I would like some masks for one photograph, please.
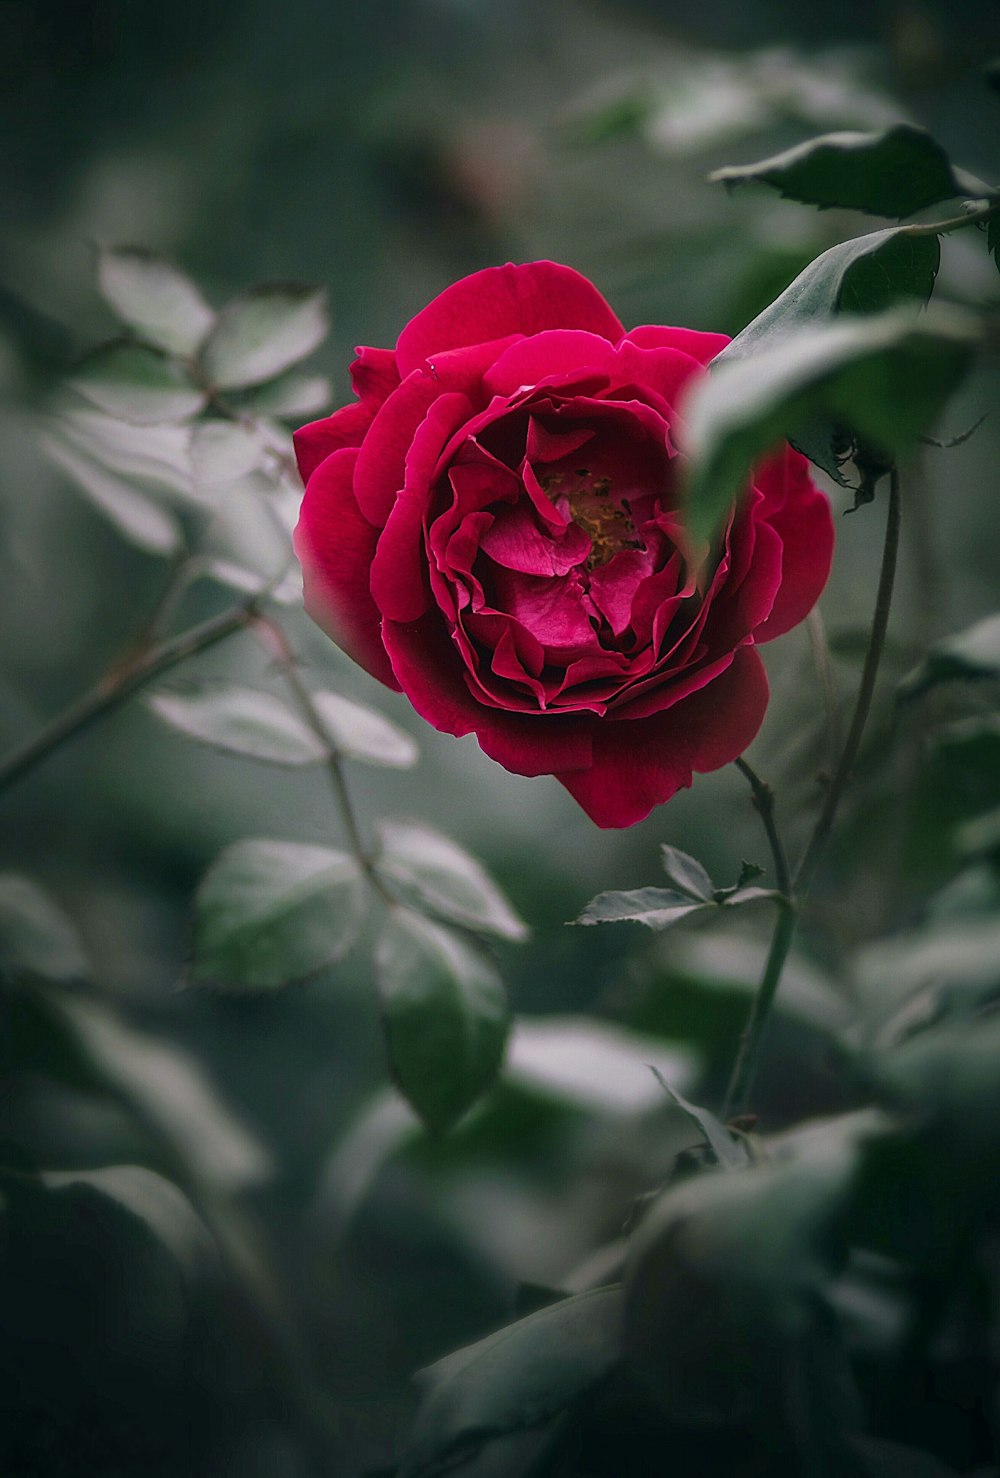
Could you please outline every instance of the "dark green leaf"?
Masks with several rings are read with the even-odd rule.
[[[1000,861],[1000,806],[964,824],[959,830],[956,840],[959,851],[970,857],[989,856]]]
[[[912,699],[939,683],[958,679],[975,680],[1000,677],[1000,615],[994,615],[983,619],[965,630],[934,645],[929,651],[923,663],[905,678],[899,689],[900,699]]]
[[[394,909],[378,942],[376,960],[380,999],[392,1071],[401,1091],[431,1130],[446,1130],[491,1085],[500,1068],[509,1027],[509,1011],[501,978],[485,954],[455,933],[406,910]]]
[[[698,902],[710,902],[713,897],[713,885],[706,871],[696,859],[681,851],[666,844],[661,844],[661,858],[668,882],[681,893]]]
[[[77,930],[71,921],[32,880],[15,872],[0,873],[0,977],[14,978],[23,977],[62,981],[84,978],[90,971]]]
[[[710,539],[750,477],[752,466],[787,437],[827,471],[838,473],[840,429],[844,426],[891,459],[904,454],[933,419],[966,370],[975,340],[966,324],[949,316],[915,320],[906,312],[820,325],[789,334],[749,357],[726,361],[724,354],[716,360],[712,371],[688,402],[686,448],[691,459],[688,481],[688,522],[694,542]],[[804,429],[810,433],[808,444],[797,436]]]
[[[279,841],[241,840],[223,851],[207,872],[197,892],[191,971],[193,981],[227,990],[268,991],[309,977],[340,959],[353,945],[362,918],[363,884],[354,858],[328,848]]]
[[[148,1168],[134,1165],[113,1165],[96,1169],[43,1172],[39,1179],[49,1189],[55,1191],[78,1186],[87,1187],[113,1201],[144,1224],[172,1254],[186,1271],[193,1272],[199,1263],[210,1262],[216,1257],[214,1245],[207,1229],[182,1191],[174,1184]]]
[[[145,339],[170,352],[186,355],[194,353],[213,323],[214,315],[194,283],[171,263],[151,252],[138,248],[102,248],[97,262],[101,293],[123,321],[140,332]]]
[[[941,146],[925,131],[904,122],[876,132],[838,132],[814,138],[756,164],[718,169],[709,177],[728,186],[755,180],[775,187],[784,197],[825,208],[836,207],[859,210],[875,215],[903,218],[926,207],[965,192]]]
[[[693,914],[715,906],[712,902],[694,902],[689,895],[672,890],[648,887],[634,890],[604,892],[596,896],[581,913],[575,922],[585,925],[624,921],[641,923],[654,930],[669,928]]]
[[[327,335],[328,325],[325,294],[312,288],[296,285],[265,285],[233,300],[220,311],[216,324],[201,350],[203,370],[215,388],[228,389],[256,385],[272,379],[312,352]]]
[[[332,389],[329,379],[322,376],[310,376],[292,372],[247,391],[242,402],[250,414],[262,414],[290,419],[318,415],[331,405]]]
[[[568,1406],[598,1382],[619,1359],[620,1289],[603,1287],[557,1302],[442,1360],[417,1376],[425,1395],[400,1470],[400,1478],[419,1478],[453,1463],[482,1444],[487,1438],[533,1427]]]
[[[343,696],[326,691],[314,692],[312,698],[327,733],[342,757],[375,766],[399,769],[410,769],[419,759],[419,751],[413,739],[378,712]],[[474,874],[482,870],[470,859],[471,871],[467,871],[466,881],[471,888]]]
[[[146,424],[184,420],[197,414],[205,404],[205,395],[192,382],[183,367],[167,355],[146,346],[129,342],[115,342],[97,350],[80,365],[70,382],[77,391],[100,409],[127,422]]]
[[[447,920],[477,931],[516,941],[527,938],[527,928],[480,863],[448,837],[422,824],[388,822],[381,827],[378,868],[383,877],[403,893],[406,901],[429,909]]]
[[[1000,271],[1000,216],[993,216],[987,224],[987,242],[988,250],[993,256],[997,266]]]
[[[41,445],[50,460],[61,469],[111,523],[126,540],[151,554],[162,556],[173,554],[180,546],[182,536],[178,524],[170,513],[56,436],[42,436]]]
[[[267,692],[212,682],[184,691],[161,691],[146,698],[147,705],[157,717],[187,736],[227,752],[276,764],[297,766],[321,763],[327,751],[307,724],[280,699]]]

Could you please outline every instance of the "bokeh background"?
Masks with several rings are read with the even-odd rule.
[[[863,220],[707,184],[707,173],[834,128],[874,128],[901,117],[924,123],[973,174],[997,177],[997,106],[979,72],[1000,46],[996,4],[877,0],[663,3],[412,0],[171,3],[0,3],[0,383],[3,387],[0,742],[13,746],[85,688],[127,647],[166,579],[163,563],[131,548],[39,450],[38,418],[78,354],[114,330],[95,288],[94,243],[141,244],[173,256],[217,304],[255,281],[306,280],[328,288],[334,331],[315,359],[342,401],[354,344],[391,344],[407,319],[453,278],[498,261],[554,257],[591,276],[627,323],[664,322],[735,333],[826,245],[867,228]],[[276,1393],[260,1332],[226,1281],[195,1298],[176,1351],[172,1324],[129,1357],[123,1386],[83,1308],[134,1296],[125,1252],[75,1235],[35,1271],[45,1360],[8,1353],[21,1413],[10,1473],[190,1472],[284,1478],[318,1469],[351,1474],[389,1462],[406,1419],[412,1370],[511,1315],[523,1284],[555,1284],[621,1226],[632,1199],[661,1173],[675,1146],[647,1063],[652,1055],[703,1096],[718,1092],[762,946],[750,914],[731,933],[638,939],[632,931],[565,928],[596,890],[657,882],[660,840],[691,850],[723,881],[764,850],[744,784],[735,773],[708,777],[630,833],[599,833],[555,782],[510,777],[465,742],[431,733],[294,615],[294,641],[319,680],[381,707],[421,743],[416,775],[359,770],[352,783],[363,818],[418,815],[484,858],[532,927],[532,943],[503,955],[514,1004],[527,1017],[583,1015],[651,1039],[546,1037],[448,1143],[423,1142],[388,1090],[365,948],[319,980],[266,1000],[181,992],[191,892],[222,844],[247,834],[329,842],[338,825],[320,773],[272,770],[205,752],[168,733],[138,704],[116,714],[0,799],[0,867],[30,874],[66,908],[83,936],[99,988],[125,1020],[193,1055],[270,1164],[244,1196],[272,1266],[314,1413]],[[948,831],[967,804],[967,776],[921,765],[918,742],[886,759],[887,708],[870,741],[862,785],[822,880],[759,1095],[773,1125],[841,1102],[826,1037],[847,1009],[834,978],[850,951],[909,914],[948,869]],[[926,645],[994,607],[1000,542],[994,504],[1000,425],[995,416],[953,451],[929,450],[909,477],[910,512],[887,673],[900,676]],[[829,743],[805,630],[765,651],[775,697],[752,760],[774,783],[791,837],[806,824]],[[26,1075],[5,1095],[3,1133],[26,1165],[93,1166],[135,1158],[128,1124],[81,1093]],[[838,521],[838,565],[822,605],[844,702],[856,675],[880,547],[880,515],[871,509]],[[995,269],[977,239],[947,240],[940,287],[957,300],[997,297]],[[268,686],[277,682],[252,642],[236,638],[197,669]],[[996,402],[996,382],[981,376],[951,403],[942,436],[963,431]],[[217,609],[221,595],[202,591],[184,609],[191,620]]]

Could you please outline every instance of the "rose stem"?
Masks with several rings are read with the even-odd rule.
[[[810,887],[817,861],[828,839],[839,805],[855,763],[868,717],[887,631],[898,552],[901,506],[898,471],[892,467],[881,569],[867,651],[850,728],[821,810],[795,875],[788,881],[787,866],[779,883],[778,913],[765,966],[740,1043],[723,1108],[723,1119],[746,1108],[757,1072],[765,1029],[795,931],[799,908]],[[776,875],[782,851],[775,852],[770,798],[761,810],[758,787],[748,765],[736,762],[750,780],[775,859]]]
[[[367,881],[380,901],[394,907],[395,901],[382,882],[373,860],[365,846],[345,776],[341,753],[332,739],[310,692],[301,679],[298,662],[282,626],[271,617],[258,612],[254,625],[265,646],[275,659],[303,717],[323,748],[326,767],[331,780],[349,847]]]
[[[758,776],[746,760],[741,757],[734,762],[736,768],[747,778],[752,790],[754,807],[760,815],[771,851],[777,887],[786,899],[790,898],[791,888],[791,876],[785,851],[774,821],[774,795],[772,787]]]
[[[90,727],[93,722],[117,708],[149,681],[249,625],[258,615],[258,604],[265,592],[259,593],[240,604],[126,660],[114,663],[89,692],[68,708],[39,733],[0,762],[0,791],[20,780],[66,742]]]

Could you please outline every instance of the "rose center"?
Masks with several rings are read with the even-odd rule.
[[[642,548],[627,500],[614,498],[611,477],[593,475],[588,468],[580,468],[570,473],[556,474],[551,478],[542,480],[542,487],[558,504],[565,500],[566,510],[574,523],[586,533],[591,542],[591,551],[585,563],[587,572],[605,565],[622,550]]]

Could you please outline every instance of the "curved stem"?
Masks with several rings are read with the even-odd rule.
[[[275,659],[303,717],[324,749],[326,766],[333,788],[350,850],[374,892],[385,905],[393,906],[395,901],[384,885],[365,844],[346,780],[341,754],[329,733],[312,695],[300,676],[298,661],[282,626],[270,616],[257,613],[254,624]]]
[[[866,656],[852,720],[845,744],[825,798],[823,806],[794,877],[793,886],[800,895],[808,889],[818,858],[829,836],[835,816],[855,762],[868,716],[886,636],[896,569],[900,526],[900,493],[898,472],[894,467],[890,473],[890,486],[884,547],[876,602]]]
[[[735,1112],[745,1112],[758,1067],[765,1027],[777,990],[794,934],[797,920],[797,909],[788,897],[778,900],[778,913],[764,970],[741,1039],[722,1110],[722,1117],[725,1121]]]
[[[86,730],[98,719],[117,708],[134,693],[155,677],[249,625],[256,615],[258,595],[232,609],[195,626],[175,637],[113,666],[92,689],[39,733],[0,762],[0,792],[24,777],[66,742]]]
[[[734,762],[736,768],[747,778],[752,790],[754,806],[761,818],[772,855],[776,884],[782,894],[789,900],[791,891],[791,880],[790,871],[784,847],[774,821],[774,793],[772,787],[760,778],[746,760],[741,757]]]

